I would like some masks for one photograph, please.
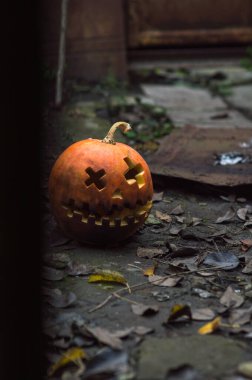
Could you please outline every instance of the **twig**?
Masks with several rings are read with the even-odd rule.
[[[118,295],[123,291],[128,290],[130,289],[126,286],[119,289],[108,296],[104,301],[88,311],[90,313],[99,309],[106,305],[110,300],[114,297],[120,298],[128,301],[129,302],[134,303],[135,301],[130,300]],[[179,274],[171,274],[163,277],[164,280],[172,276],[188,274],[204,271],[207,269],[205,267],[204,269],[200,269],[190,270],[178,273]],[[130,287],[131,291],[142,286],[148,285],[152,285],[160,281],[160,278],[151,282],[147,281],[135,284]],[[214,270],[223,269],[223,266],[218,267],[209,268],[206,270]]]
[[[114,291],[113,296],[116,296],[114,297],[118,298],[132,304],[138,304],[140,303],[132,300],[131,300],[128,298],[121,296],[115,292]]]
[[[104,301],[93,308],[87,311],[89,312],[90,312],[90,313],[95,311],[101,308],[106,305],[113,296],[113,294],[110,294]]]

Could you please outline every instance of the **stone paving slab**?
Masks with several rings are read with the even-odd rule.
[[[250,116],[252,117],[252,84],[250,85],[244,85],[232,87],[232,91],[230,95],[228,96],[227,97],[228,103],[232,106],[245,112]]]
[[[200,68],[192,68],[190,72],[192,76],[203,77],[201,76],[208,77],[212,77],[218,73],[220,73],[224,75],[226,81],[233,85],[238,84],[245,83],[251,81],[252,81],[252,71],[248,71],[248,70],[242,67],[237,66],[233,66],[229,67],[225,65],[225,66],[210,67]]]
[[[167,108],[168,113],[176,127],[182,127],[186,125],[193,125],[202,128],[210,127],[219,128],[252,128],[252,122],[236,110],[230,110],[226,103],[219,96],[212,96],[206,89],[190,88],[186,86],[155,85],[153,84],[143,84],[141,87],[144,94],[157,104]]]
[[[248,350],[246,353],[246,345],[230,339],[219,336],[196,336],[160,338],[149,338],[145,340],[141,346],[139,354],[138,380],[163,380],[171,378],[167,376],[170,370],[175,370],[186,365],[192,367],[198,372],[200,379],[204,379],[208,380],[217,378],[220,379],[224,376],[230,375],[237,367],[240,361],[245,361],[249,357]]]

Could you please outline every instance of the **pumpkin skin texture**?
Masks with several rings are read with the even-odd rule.
[[[83,243],[100,244],[113,244],[129,237],[142,225],[148,216],[152,205],[153,188],[151,175],[147,164],[140,154],[128,145],[110,140],[110,144],[105,140],[87,139],[74,143],[63,152],[56,161],[52,169],[49,179],[49,196],[52,212],[59,226],[67,236]]]

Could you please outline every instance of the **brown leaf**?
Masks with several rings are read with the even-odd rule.
[[[183,224],[185,222],[186,218],[183,216],[175,216],[176,221],[179,223]]]
[[[170,223],[172,220],[171,216],[168,214],[161,212],[157,210],[156,213],[156,217],[163,221],[168,222],[166,223]]]
[[[175,304],[171,309],[168,318],[167,323],[172,322],[178,319],[186,317],[186,318],[191,320],[192,318],[192,314],[190,306],[185,304]]]
[[[122,330],[115,330],[117,331],[113,332],[113,336],[114,336],[121,339],[121,338],[125,338],[131,334],[134,330],[134,327],[128,327],[130,328],[126,328]]]
[[[233,325],[234,324],[243,325],[247,323],[250,323],[252,315],[252,307],[248,308],[234,310],[231,310],[229,318],[229,323]]]
[[[216,223],[222,223],[228,221],[229,221],[235,216],[235,212],[233,208],[231,208],[222,216],[217,218],[218,219],[214,222]]]
[[[79,276],[86,275],[90,274],[93,270],[85,264],[80,262],[74,261],[69,263],[67,269],[66,268],[66,273],[70,276]]]
[[[187,257],[195,255],[200,252],[198,250],[198,249],[191,247],[181,247],[177,249],[171,252],[172,253],[168,256],[172,258],[181,257]]]
[[[73,292],[63,293],[62,292],[60,289],[51,289],[51,293],[49,295],[48,293],[47,302],[52,306],[58,308],[64,308],[69,306],[76,301],[77,297],[76,296]]]
[[[175,207],[170,213],[172,215],[180,215],[184,213],[184,211],[181,205],[179,205]]]
[[[86,330],[97,340],[101,343],[102,343],[112,348],[117,350],[121,350],[123,348],[121,339],[115,336],[115,334],[104,328],[98,327],[91,327],[85,326],[85,330]]]
[[[201,224],[202,220],[201,218],[193,217],[192,220],[192,226],[196,226],[200,224]]]
[[[243,375],[244,376],[249,379],[251,379],[252,377],[252,361],[248,361],[246,362],[240,363],[237,370],[238,370],[239,374]]]
[[[156,257],[164,255],[164,251],[162,249],[153,247],[154,248],[150,248],[138,247],[137,252],[137,256],[143,258],[151,258],[149,259]]]
[[[174,276],[167,277],[162,276],[154,275],[149,277],[149,282],[153,284],[154,285],[165,287],[173,287],[177,285],[182,279],[184,277]]]
[[[134,332],[138,335],[142,336],[150,333],[154,331],[154,329],[150,327],[142,326],[137,326],[134,328]]]
[[[181,231],[182,229],[183,231],[183,227],[180,227],[172,226],[169,231],[170,234],[173,235],[178,235]]]
[[[198,321],[204,321],[213,319],[215,317],[215,313],[212,309],[208,308],[198,308],[200,309],[196,309],[192,310],[192,319]]]
[[[131,305],[131,308],[134,314],[141,316],[146,315],[151,315],[156,314],[159,310],[159,309],[158,305],[148,305],[142,304],[138,303],[140,304],[135,304]]]
[[[244,302],[244,298],[243,296],[236,293],[232,286],[228,286],[227,288],[220,299],[220,303],[225,306],[229,308],[237,308],[243,304]]]
[[[58,281],[62,279],[66,276],[65,272],[62,270],[57,269],[43,266],[42,271],[41,277],[46,280],[51,281]]]
[[[252,259],[250,259],[247,263],[245,267],[242,269],[242,273],[247,274],[251,274],[252,272]]]
[[[245,240],[241,240],[241,245],[242,243],[241,250],[244,252],[248,251],[252,246],[252,239],[243,239]]]
[[[164,192],[154,192],[152,199],[153,202],[157,202],[162,201]]]
[[[240,219],[244,221],[246,221],[247,213],[248,213],[248,209],[246,208],[241,208],[237,210],[237,215],[239,218]]]

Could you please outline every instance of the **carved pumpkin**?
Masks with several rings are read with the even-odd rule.
[[[118,122],[113,125],[104,140],[88,139],[74,143],[59,156],[52,169],[49,180],[49,195],[52,211],[61,229],[70,237],[82,242],[101,244],[106,243],[113,243],[125,239],[134,233],[146,220],[152,205],[153,186],[150,172],[147,164],[140,154],[128,145],[113,141],[113,135],[116,129],[120,128],[124,133],[132,128],[126,122]]]

